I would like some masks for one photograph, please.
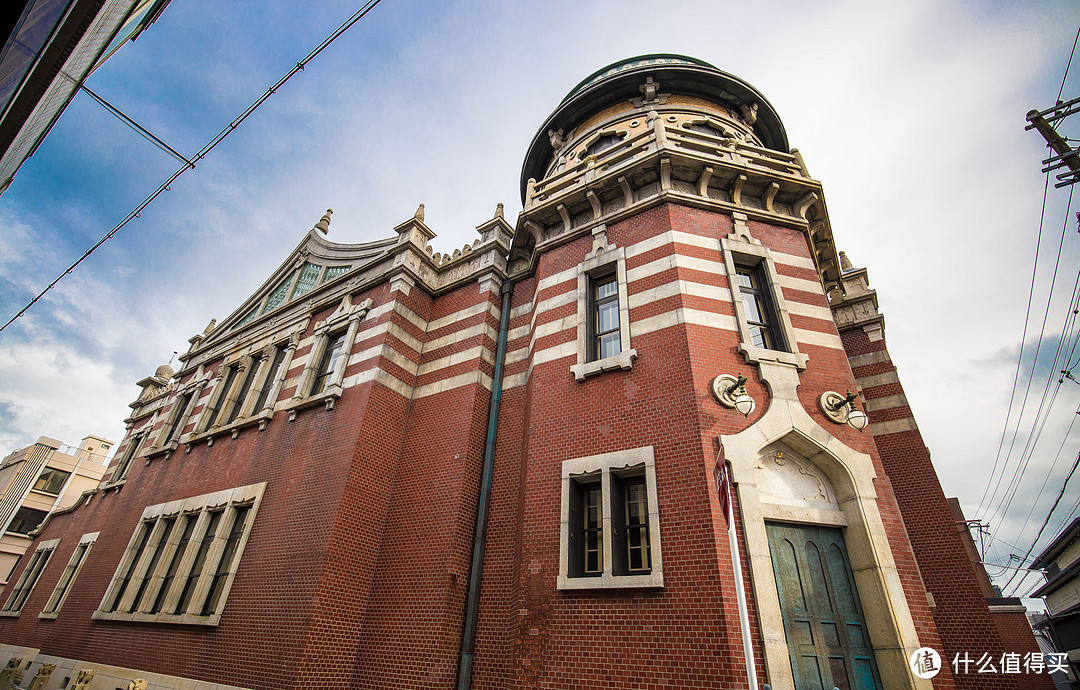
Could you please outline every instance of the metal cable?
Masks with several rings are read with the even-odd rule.
[[[203,147],[192,159],[166,179],[163,183],[141,202],[104,236],[99,240],[8,321],[0,328],[1,332],[27,311],[62,279],[69,274],[98,248],[134,219],[140,216],[142,210],[161,194],[169,189],[171,184],[185,172],[194,168],[194,163],[202,159],[241,124],[276,91],[342,34],[378,4],[382,0],[370,0],[326,38],[321,43],[232,121]]]

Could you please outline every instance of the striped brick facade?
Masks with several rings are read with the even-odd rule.
[[[92,669],[106,688],[141,678],[160,688],[679,688],[793,687],[807,678],[802,658],[790,653],[781,570],[773,570],[776,526],[839,534],[846,550],[829,576],[859,610],[842,631],[866,647],[841,658],[875,688],[931,687],[911,674],[907,659],[920,646],[951,650],[948,632],[977,618],[943,616],[965,584],[936,589],[905,503],[911,481],[897,469],[888,436],[917,432],[897,411],[908,410],[885,352],[838,314],[849,275],[842,272],[821,192],[765,99],[747,84],[699,61],[671,55],[615,64],[578,85],[536,134],[522,174],[523,210],[513,227],[498,210],[473,243],[446,255],[434,251],[422,207],[388,239],[360,245],[329,241],[329,212],[237,312],[193,338],[177,369],[141,381],[116,469],[74,509],[50,516],[36,538],[60,542],[18,615],[0,615],[0,657],[56,666],[47,689]],[[206,547],[202,557],[176,541],[186,502],[199,497],[202,514],[234,510],[224,497],[239,487],[260,497],[241,505],[251,519],[231,534],[192,532]],[[582,485],[599,492],[597,566],[587,573],[575,564],[581,553],[574,518]],[[755,342],[737,270],[751,265],[772,308],[773,345]],[[55,619],[37,617],[84,533],[101,533]],[[613,351],[595,354],[595,280],[614,280],[617,340]],[[872,413],[869,434],[839,423],[822,404],[823,395],[861,388]],[[631,508],[623,486],[637,486],[648,548],[645,567],[618,563]],[[742,374],[757,408],[745,417],[722,403],[717,377]],[[493,469],[481,569],[472,573],[486,446]],[[730,467],[734,501],[732,541],[713,472],[719,456]],[[480,581],[474,656],[468,657],[468,591]],[[216,610],[198,570],[205,561],[225,584]],[[963,686],[945,665],[933,687]],[[501,401],[493,439],[487,432],[496,394]],[[848,681],[836,661],[820,678]],[[178,583],[185,577],[195,593],[187,604]],[[159,611],[144,589],[176,608]],[[918,470],[936,482],[928,459]]]

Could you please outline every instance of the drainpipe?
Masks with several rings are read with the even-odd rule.
[[[464,630],[462,639],[457,690],[470,690],[475,648],[475,639],[479,608],[479,595],[486,539],[486,531],[492,482],[497,428],[502,389],[503,367],[505,358],[510,307],[513,285],[512,281],[506,281],[501,286],[502,303],[492,392],[482,473],[482,479],[474,541]]]

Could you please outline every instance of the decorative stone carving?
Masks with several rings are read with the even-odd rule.
[[[55,668],[55,664],[42,664],[38,671],[37,675],[31,680],[27,690],[43,690]]]
[[[88,669],[84,669],[79,671],[74,684],[71,688],[71,690],[86,690],[89,686],[96,673],[96,671]]]

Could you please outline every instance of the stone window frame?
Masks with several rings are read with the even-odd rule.
[[[0,616],[7,617],[18,617],[47,567],[53,553],[60,543],[60,538],[41,542],[36,549],[21,574],[14,588],[0,611]]]
[[[95,532],[85,534],[81,537],[53,591],[48,602],[38,617],[49,619],[54,619],[58,617],[59,613],[83,567],[90,552],[100,533]]]
[[[136,432],[131,433],[124,453],[110,477],[106,488],[125,483],[128,475],[135,460],[139,456],[143,444],[150,435],[150,430],[145,427]]]
[[[593,233],[594,247],[578,267],[577,334],[577,362],[569,368],[577,381],[583,381],[588,377],[605,371],[630,370],[638,353],[631,346],[629,309],[625,249],[607,244],[605,225],[600,225]],[[618,285],[621,351],[616,355],[601,359],[590,359],[593,345],[591,336],[593,320],[592,284],[596,278],[604,277],[615,273]]]
[[[787,305],[780,287],[774,260],[770,251],[750,235],[743,218],[735,218],[736,233],[721,239],[722,252],[740,335],[739,350],[748,364],[757,364],[763,361],[792,365],[801,371],[807,368],[808,355],[799,352]],[[786,350],[760,348],[753,344],[736,274],[736,266],[743,266],[757,270],[760,277],[764,279],[761,290],[766,292],[775,313],[777,334],[786,346]]]
[[[561,474],[560,550],[557,589],[569,591],[578,590],[638,588],[662,588],[664,583],[654,450],[651,445],[637,448],[565,460],[562,464]],[[613,574],[612,505],[612,474],[620,475],[624,472],[637,476],[637,472],[642,473],[645,479],[648,501],[648,525],[651,568],[649,574]],[[572,482],[579,477],[597,477],[601,480],[601,493],[603,573],[598,576],[574,576],[570,572]]]
[[[342,393],[345,374],[350,362],[360,324],[374,305],[370,297],[357,305],[352,303],[351,295],[346,294],[337,308],[327,319],[316,324],[314,331],[315,342],[296,388],[296,392],[285,408],[289,410],[289,421],[295,420],[299,411],[307,407],[324,404],[326,410],[332,410]],[[333,373],[328,376],[322,390],[314,394],[310,392],[318,376],[323,357],[330,342],[344,330],[345,334],[341,354],[337,359]]]
[[[255,521],[267,482],[253,484],[146,507],[100,603],[92,615],[93,619],[106,620],[218,626]],[[207,614],[202,613],[223,555],[239,509],[247,509],[243,532],[236,544],[214,610]],[[193,567],[201,554],[201,563],[191,595],[182,613],[150,612],[158,603],[166,577],[175,556],[180,559],[160,602],[162,610],[175,611],[194,571]],[[182,552],[177,552],[185,519],[194,519],[194,528]],[[208,539],[207,528],[214,513],[220,513],[213,535]]]

